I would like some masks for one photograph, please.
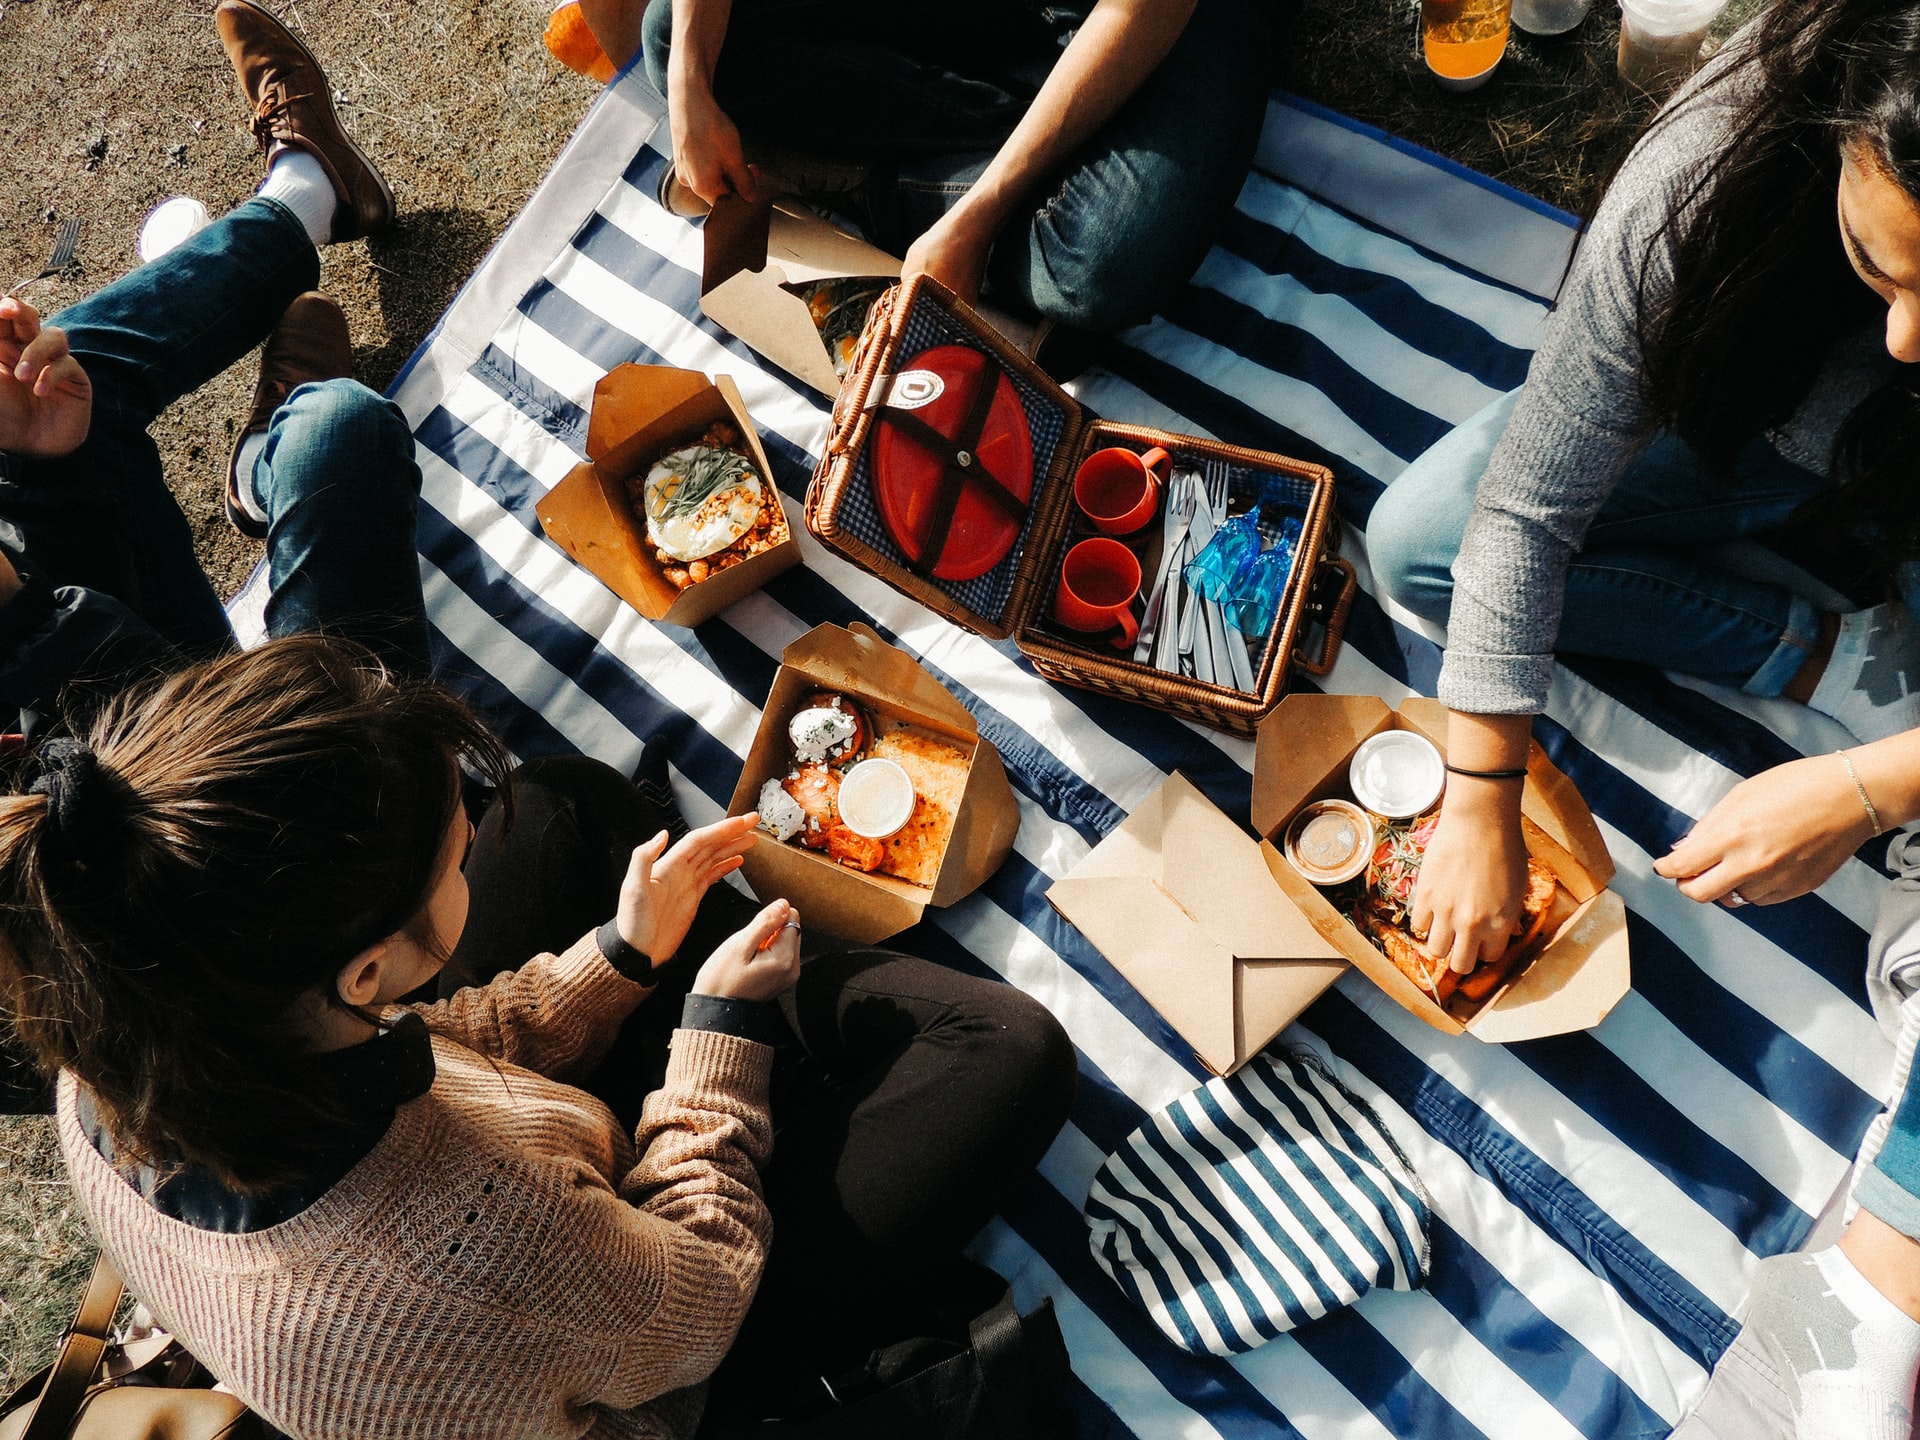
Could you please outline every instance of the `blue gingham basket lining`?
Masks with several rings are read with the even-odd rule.
[[[870,431],[835,517],[837,523],[867,545],[908,569],[911,564],[882,521],[873,497],[874,432]],[[1035,510],[1031,504],[1016,541],[1008,555],[992,571],[960,584],[933,578],[929,582],[969,611],[990,622],[999,620],[1008,600],[1033,522]],[[893,368],[895,372],[911,367],[913,358],[930,348],[951,344],[963,345],[986,355],[1000,369],[998,360],[948,314],[933,304],[916,303],[904,327]],[[1030,427],[1034,460],[1035,499],[1063,436],[1067,418],[1061,407],[1019,373],[1007,371]]]

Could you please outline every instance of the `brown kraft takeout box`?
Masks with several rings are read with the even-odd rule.
[[[1049,898],[1192,1045],[1208,1068],[1226,1075],[1259,1052],[1351,964],[1397,1003],[1440,1031],[1503,1043],[1590,1028],[1600,1022],[1631,986],[1624,904],[1606,885],[1614,870],[1596,825],[1572,784],[1534,746],[1522,806],[1529,852],[1553,871],[1564,893],[1537,955],[1477,1009],[1458,999],[1444,1009],[1398,969],[1280,853],[1279,838],[1299,808],[1322,797],[1348,797],[1347,766],[1360,742],[1385,729],[1412,729],[1444,747],[1445,710],[1435,701],[1411,698],[1397,713],[1375,696],[1303,694],[1285,697],[1259,730],[1253,791],[1254,840],[1178,774],[1049,890]]]
[[[954,827],[931,890],[893,876],[856,871],[814,851],[763,835],[745,857],[743,872],[758,898],[788,898],[811,928],[863,944],[874,944],[916,923],[928,905],[947,907],[969,894],[997,870],[1012,847],[1019,823],[1018,807],[996,748],[980,736],[973,717],[956,697],[908,654],[884,642],[870,627],[823,624],[787,645],[727,814],[738,815],[754,810],[764,781],[787,775],[792,760],[787,724],[809,694],[819,690],[842,692],[879,717],[908,721],[957,746],[968,758],[968,772]]]
[[[893,282],[900,274],[900,261],[840,229],[803,206],[752,205],[732,197],[722,197],[705,219],[701,311],[793,376],[829,396],[841,385],[829,351],[812,319],[807,301],[786,286],[833,279],[868,278]]]
[[[1339,524],[1333,512],[1333,474],[1320,465],[1164,430],[1109,422],[1088,411],[973,309],[924,274],[891,291],[875,304],[836,402],[828,440],[806,498],[807,528],[824,543],[963,628],[994,639],[1012,638],[1041,674],[1056,681],[1111,693],[1237,734],[1251,735],[1298,673],[1323,674],[1330,669],[1355,587],[1353,567],[1337,557]],[[1251,691],[1164,672],[1109,645],[1110,636],[1077,634],[1053,622],[1050,609],[1067,549],[1089,535],[1072,497],[1074,476],[1085,456],[1105,447],[1169,450],[1177,464],[1220,466],[1258,479],[1270,506],[1298,513],[1302,525],[1291,576],[1264,646],[1254,658],[1255,685]],[[1013,385],[1029,424],[1033,455],[1032,494],[1020,513],[1018,539],[993,569],[975,580],[949,581],[932,574],[940,556],[911,560],[884,525],[875,496],[876,436],[882,424],[920,428],[906,411],[925,403],[914,357],[953,344],[983,353],[990,369]],[[951,517],[952,498],[972,486],[1005,490],[1004,477],[985,476],[970,449],[980,432],[940,438],[941,495],[934,512]],[[1144,592],[1157,571],[1163,525],[1160,515],[1126,541],[1142,563]],[[948,546],[958,532],[937,519],[929,533]],[[1317,634],[1317,654],[1305,653]]]
[[[588,428],[588,463],[577,466],[536,504],[536,513],[548,537],[646,618],[692,628],[800,562],[799,548],[758,436],[734,381],[672,367],[625,364],[606,374],[596,386]],[[628,502],[625,481],[671,451],[694,442],[716,421],[728,421],[738,430],[767,495],[780,509],[787,538],[770,548],[715,573],[681,590],[664,577],[647,541],[645,521]]]
[[[1624,902],[1607,886],[1615,870],[1597,825],[1574,785],[1532,744],[1522,801],[1522,825],[1529,853],[1553,872],[1562,893],[1549,915],[1547,935],[1534,957],[1477,1008],[1457,998],[1444,1008],[1389,961],[1281,854],[1280,839],[1293,815],[1307,803],[1331,795],[1351,796],[1346,775],[1353,752],[1369,737],[1386,729],[1415,730],[1445,753],[1446,709],[1436,700],[1414,696],[1394,712],[1377,696],[1304,694],[1287,697],[1262,726],[1257,740],[1252,816],[1267,868],[1282,891],[1321,933],[1393,1000],[1438,1030],[1505,1044],[1597,1026],[1628,991],[1631,980]]]

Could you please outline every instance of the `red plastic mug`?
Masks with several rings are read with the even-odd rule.
[[[1142,573],[1137,557],[1117,540],[1093,537],[1075,544],[1066,556],[1052,611],[1054,618],[1070,629],[1093,634],[1120,625],[1122,634],[1111,643],[1118,649],[1132,648],[1140,628],[1131,606],[1141,587]]]
[[[1146,526],[1156,513],[1163,470],[1171,466],[1168,452],[1156,446],[1143,454],[1121,447],[1111,447],[1092,453],[1080,466],[1074,482],[1074,499],[1096,529],[1107,535],[1128,535]]]

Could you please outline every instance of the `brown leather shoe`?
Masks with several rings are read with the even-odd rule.
[[[266,538],[267,524],[253,518],[242,503],[238,467],[241,451],[248,437],[266,432],[273,416],[295,388],[307,383],[352,375],[352,350],[346,318],[338,305],[320,292],[307,292],[295,298],[263,346],[260,374],[251,410],[230,454],[225,501],[226,518],[241,535],[254,539]]]
[[[222,0],[215,12],[216,26],[236,73],[243,98],[253,111],[252,131],[267,149],[269,161],[289,146],[311,153],[327,172],[339,201],[329,240],[339,243],[371,234],[390,223],[396,210],[392,191],[367,156],[346,136],[335,113],[326,76],[307,47],[266,10],[248,0]]]

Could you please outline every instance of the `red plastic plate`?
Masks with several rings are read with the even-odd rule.
[[[1033,487],[1033,448],[1027,420],[1011,381],[985,354],[963,345],[946,345],[925,350],[901,365],[891,403],[907,407],[941,435],[953,438],[971,410],[979,384],[994,383],[997,389],[974,453],[978,463],[1020,500],[1031,502]],[[944,463],[917,440],[888,422],[882,413],[875,443],[874,486],[879,513],[890,534],[912,562],[920,562]],[[931,574],[951,583],[970,580],[990,571],[1013,549],[1022,525],[970,485],[961,492],[943,551]],[[914,371],[938,378],[937,394],[919,398],[936,387],[930,379],[910,380]]]

